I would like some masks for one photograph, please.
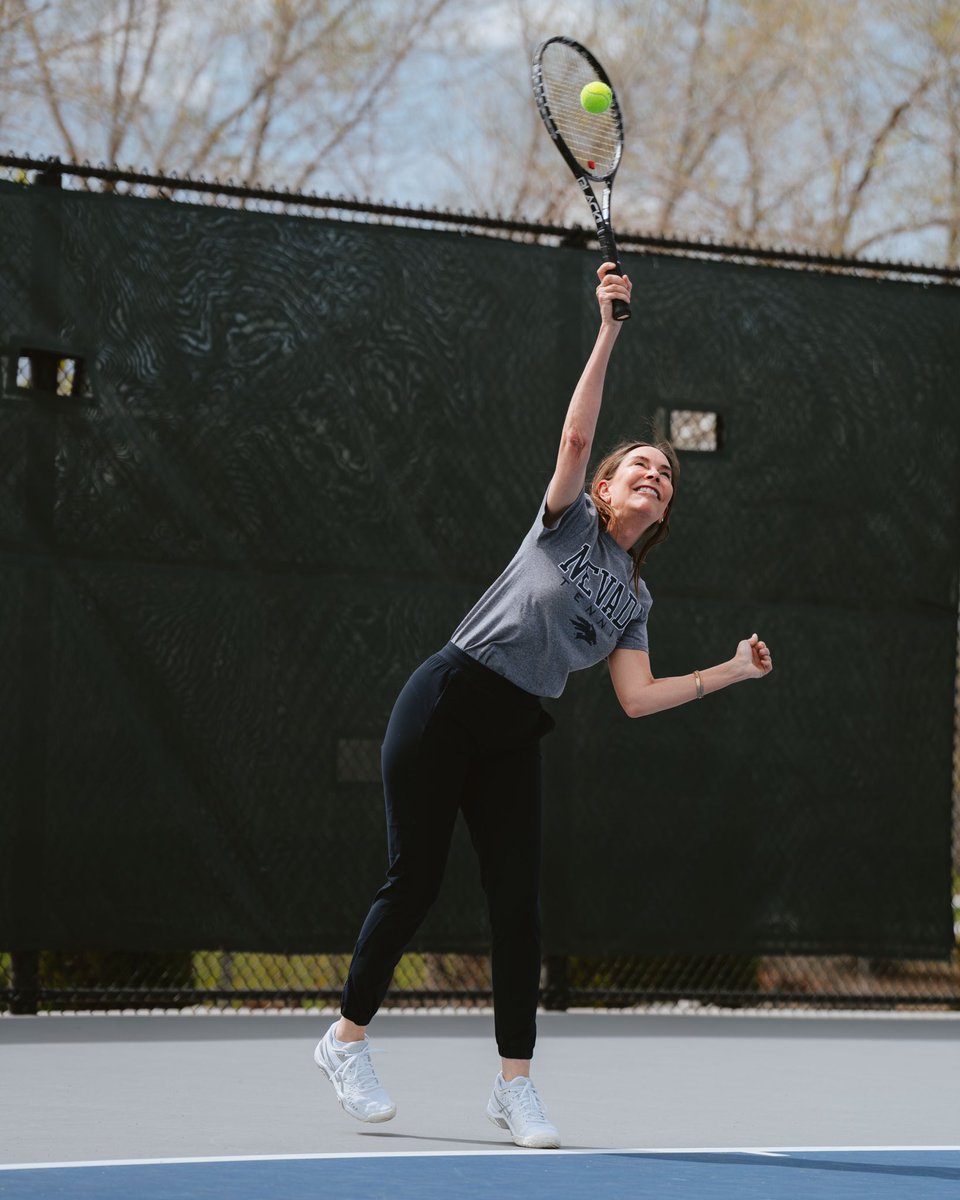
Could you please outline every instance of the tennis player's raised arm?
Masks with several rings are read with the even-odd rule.
[[[615,297],[629,302],[632,285],[626,275],[621,277],[609,274],[614,264],[606,262],[597,271],[600,281],[596,292],[601,314],[601,323],[596,342],[571,399],[563,427],[555,471],[548,489],[544,522],[549,527],[553,526],[583,490],[599,414],[607,365],[622,323],[614,321],[612,315],[612,302]]]
[[[677,706],[698,698],[696,674],[656,679],[652,674],[649,657],[645,651],[628,649],[613,650],[608,659],[608,666],[615,691],[623,709],[631,717],[645,716]],[[727,662],[699,670],[703,696],[747,679],[761,678],[772,672],[772,659],[769,650],[756,633],[740,642],[733,658]]]

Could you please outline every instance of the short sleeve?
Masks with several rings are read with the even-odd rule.
[[[543,520],[549,487],[542,498],[533,529],[537,541],[549,539],[561,533],[574,535],[578,533],[585,535],[596,530],[598,523],[597,511],[586,492],[581,492],[579,496],[564,512],[553,527],[544,526]]]
[[[626,627],[617,642],[616,649],[624,649],[638,650],[649,652],[647,621],[652,603],[652,599],[645,588],[640,597],[640,613],[628,622]]]

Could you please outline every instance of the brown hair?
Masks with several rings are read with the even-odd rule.
[[[598,513],[601,528],[614,535],[615,529],[615,515],[610,507],[599,495],[599,482],[611,478],[625,458],[635,449],[646,446],[659,450],[668,460],[672,469],[673,494],[665,512],[662,523],[657,523],[628,551],[633,560],[632,585],[636,590],[640,577],[640,570],[652,548],[666,540],[669,535],[669,519],[676,493],[676,488],[679,475],[679,463],[673,446],[667,441],[650,442],[646,441],[633,441],[620,444],[607,453],[595,470],[590,490],[591,497]]]

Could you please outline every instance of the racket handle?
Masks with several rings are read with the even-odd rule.
[[[612,305],[612,316],[615,321],[620,322],[630,319],[632,315],[630,306],[628,302],[618,299],[614,299]],[[614,266],[606,274],[622,275],[622,267],[615,253],[607,253],[606,256],[608,260],[614,261]],[[601,249],[605,252],[610,248],[601,246]]]

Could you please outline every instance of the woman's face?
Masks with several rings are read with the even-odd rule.
[[[673,477],[670,462],[662,452],[651,446],[639,446],[627,452],[610,479],[601,481],[598,486],[599,495],[610,505],[619,524],[641,518],[644,531],[664,517],[673,495]]]

